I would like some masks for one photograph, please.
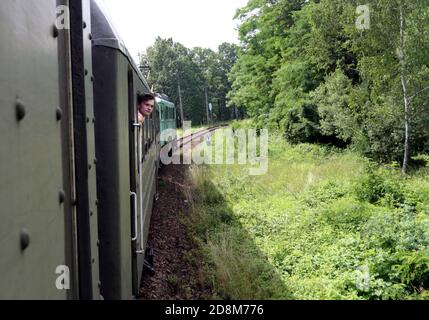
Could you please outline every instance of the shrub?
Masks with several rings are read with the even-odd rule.
[[[341,198],[331,203],[323,210],[321,214],[321,218],[326,222],[336,227],[340,228],[355,229],[359,229],[363,223],[365,223],[370,217],[372,213],[372,206],[366,203],[360,202],[355,199],[350,197]]]
[[[304,202],[311,207],[315,207],[321,204],[326,203],[330,203],[340,198],[346,196],[347,192],[342,185],[335,181],[328,180],[316,185],[312,186],[306,194],[304,198]]]
[[[398,181],[398,176],[396,179],[392,179],[389,175],[386,169],[378,168],[373,164],[369,164],[367,167],[367,174],[355,185],[355,192],[358,199],[362,201],[366,201],[373,204],[379,203],[384,200],[383,204],[386,204],[394,206],[399,206],[405,200],[401,186]]]

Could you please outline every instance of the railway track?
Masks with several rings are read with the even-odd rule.
[[[190,165],[180,164],[178,165],[168,165],[161,167],[159,179],[162,185],[159,189],[159,198],[154,205],[149,236],[150,249],[153,254],[153,273],[145,272],[140,290],[141,300],[205,300],[211,297],[212,288],[206,286],[202,287],[199,281],[200,273],[204,266],[198,263],[202,260],[194,243],[184,222],[188,219],[191,212],[191,204],[189,200],[189,194],[191,190],[191,186],[187,177],[187,169]],[[197,132],[177,140],[176,150],[190,144],[194,147],[205,140],[200,141],[201,137],[214,132],[225,126],[214,126]],[[191,255],[197,261],[191,264],[188,260]]]
[[[215,126],[205,129],[199,131],[187,136],[177,140],[176,149],[178,148],[182,148],[184,146],[201,137],[211,133],[221,128],[227,126],[225,125],[218,125],[220,126]]]
[[[218,125],[220,126],[215,126],[195,132],[185,137],[176,140],[176,144],[173,146],[173,150],[175,151],[180,149],[184,146],[189,144],[190,143],[195,142],[195,146],[199,145],[202,141],[199,141],[198,138],[202,138],[201,137],[211,133],[223,127],[225,127],[228,125]],[[163,147],[164,148],[172,148],[168,144]]]

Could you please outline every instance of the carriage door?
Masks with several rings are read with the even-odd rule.
[[[129,118],[130,120],[130,144],[129,148],[130,152],[130,189],[132,237],[131,241],[132,249],[132,267],[133,289],[133,295],[138,297],[141,272],[139,272],[139,266],[142,265],[144,257],[143,245],[142,218],[142,201],[141,196],[142,192],[141,188],[142,182],[141,171],[142,173],[142,163],[143,153],[142,148],[143,142],[143,127],[138,122],[136,95],[134,91],[133,76],[133,71],[129,68],[128,77]]]

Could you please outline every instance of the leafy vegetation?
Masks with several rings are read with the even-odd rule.
[[[189,229],[204,254],[207,264],[205,280],[215,288],[215,298],[230,299],[429,299],[429,180],[426,167],[408,176],[403,176],[398,165],[380,166],[352,151],[326,146],[307,144],[292,145],[286,142],[280,134],[273,134],[270,138],[269,154],[270,158],[269,173],[261,176],[249,176],[245,166],[235,165],[197,167],[191,168],[190,177],[192,183],[193,211]],[[232,127],[250,126],[250,120],[243,123],[235,122]]]
[[[240,30],[241,43],[237,61],[231,72],[232,89],[229,94],[229,106],[244,106],[248,115],[256,121],[257,126],[280,130],[291,143],[311,142],[327,143],[341,147],[350,146],[362,154],[380,162],[396,161],[402,164],[404,174],[408,171],[409,161],[415,156],[428,153],[429,89],[429,6],[427,1],[415,0],[369,0],[365,2],[368,8],[368,29],[362,29],[355,26],[361,14],[356,12],[361,2],[354,0],[249,0],[247,6],[238,11],[237,18],[241,23]]]
[[[153,67],[149,79],[155,90],[166,92],[178,105],[182,88],[185,117],[197,124],[206,123],[205,92],[214,106],[218,121],[237,117],[237,110],[245,111],[248,120],[230,124],[233,129],[254,127],[270,129],[269,170],[267,175],[251,177],[245,167],[236,165],[201,167],[191,169],[193,212],[190,230],[206,258],[206,279],[216,290],[215,298],[256,299],[427,299],[429,282],[429,112],[429,6],[426,0],[366,0],[368,26],[363,29],[356,24],[364,11],[356,11],[361,2],[354,0],[249,0],[247,6],[238,10],[240,45],[222,44],[217,52],[200,48],[188,49],[172,40],[158,39],[143,58]]]
[[[192,49],[187,48],[181,44],[173,41],[173,39],[164,39],[158,38],[142,57],[141,64],[151,66],[146,75],[149,83],[154,91],[167,94],[177,106],[183,105],[184,120],[192,121],[194,125],[207,124],[207,117],[212,121],[225,121],[235,117],[234,110],[228,109],[226,103],[226,96],[232,86],[227,76],[236,60],[236,46],[228,43],[221,44],[216,52],[210,49],[197,47]],[[208,114],[206,103],[211,103],[213,107],[212,114]]]

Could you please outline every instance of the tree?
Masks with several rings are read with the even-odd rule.
[[[429,153],[428,101],[429,95],[429,2],[419,0],[367,0],[371,22],[367,31],[356,27],[357,9],[362,2],[357,0],[311,0],[307,1],[265,0],[250,0],[247,6],[237,11],[236,17],[241,21],[240,32],[241,41],[237,62],[232,69],[230,77],[232,88],[228,95],[230,105],[244,106],[249,116],[255,119],[257,125],[285,131],[287,137],[294,141],[322,142],[351,147],[379,161],[401,161],[403,172],[407,172],[410,159],[420,153]]]
[[[206,91],[213,105],[218,105],[218,118],[221,119],[226,107],[226,102],[223,103],[225,107],[220,106],[230,88],[230,84],[227,76],[235,60],[234,52],[235,46],[227,43],[223,44],[219,47],[219,52],[215,52],[211,49],[199,48],[189,49],[179,43],[175,42],[171,39],[164,39],[158,38],[153,46],[147,49],[147,53],[142,58],[142,63],[150,64],[151,72],[148,78],[148,82],[153,86],[155,91],[167,94],[177,106],[181,105],[180,100],[183,103],[184,117],[196,124],[200,124],[205,123],[207,118],[206,107]],[[224,116],[225,121],[230,118]]]
[[[428,71],[429,59],[427,53],[429,49],[429,42],[427,38],[429,31],[427,20],[429,13],[429,5],[423,1],[415,0],[376,1],[374,0],[369,2],[372,20],[378,21],[378,24],[373,24],[369,30],[363,34],[352,32],[354,39],[353,47],[360,59],[360,67],[368,80],[372,80],[374,93],[395,97],[393,103],[397,106],[402,108],[403,126],[403,148],[402,171],[406,175],[412,152],[414,139],[419,141],[419,136],[424,132],[414,132],[417,136],[413,137],[413,123],[418,122],[420,117],[428,118],[417,112],[422,107],[418,98],[429,91],[429,75]],[[401,92],[400,97],[397,92]],[[418,146],[414,146],[418,151]]]
[[[182,99],[184,118],[180,120],[190,120],[195,123],[201,123],[203,119],[203,114],[199,108],[204,100],[198,89],[202,84],[202,80],[197,67],[192,60],[191,51],[179,43],[175,43],[172,39],[165,39],[157,38],[154,45],[148,49],[144,58],[151,67],[151,72],[148,81],[155,91],[167,94],[178,107],[180,103]]]

